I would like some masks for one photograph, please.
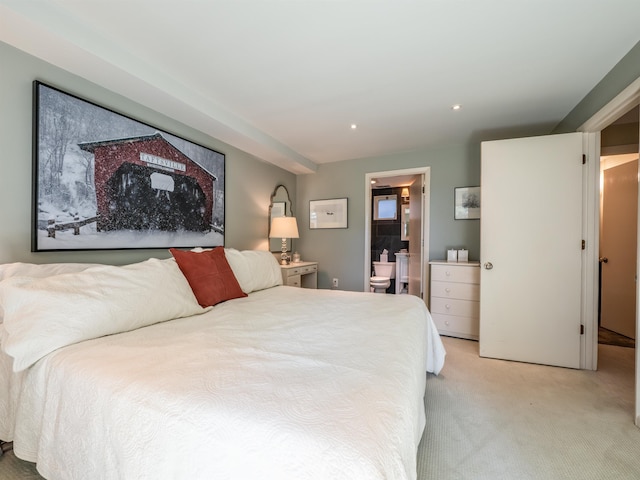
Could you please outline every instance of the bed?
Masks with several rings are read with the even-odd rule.
[[[241,291],[236,297],[210,306],[202,305],[190,279],[174,260],[151,260],[131,266],[117,267],[65,264],[54,266],[15,264],[0,266],[0,305],[4,310],[0,359],[0,439],[13,441],[16,456],[35,463],[40,474],[50,480],[78,478],[123,479],[296,479],[403,480],[416,478],[416,452],[426,422],[423,401],[428,372],[437,374],[443,366],[445,351],[424,302],[413,296],[305,289],[282,286],[278,263],[269,252],[223,250]],[[103,323],[85,330],[84,324]]]

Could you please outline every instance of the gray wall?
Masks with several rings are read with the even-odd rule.
[[[565,133],[577,131],[578,128],[633,82],[640,77],[640,42],[638,42],[616,65],[577,105],[558,125],[552,133]]]
[[[330,288],[332,278],[339,277],[341,290],[362,290],[364,266],[364,222],[365,174],[370,172],[427,166],[431,167],[430,244],[429,259],[442,259],[448,246],[468,246],[470,259],[479,260],[480,240],[480,221],[454,221],[453,216],[453,191],[454,187],[480,185],[480,141],[574,131],[623,90],[640,76],[640,41],[557,126],[552,132],[546,131],[544,126],[534,125],[513,130],[479,132],[470,145],[457,145],[414,152],[321,165],[316,174],[299,176],[297,183],[297,214],[301,232],[301,238],[296,247],[306,259],[319,261],[319,288]],[[349,197],[349,228],[345,230],[308,230],[308,200]]]
[[[20,261],[38,263],[61,262],[93,262],[111,264],[124,264],[143,260],[150,257],[168,257],[167,250],[139,250],[30,253],[31,228],[32,144],[32,82],[36,79],[192,141],[226,154],[226,246],[242,249],[267,249],[268,209],[271,194],[277,184],[285,184],[295,200],[295,175],[242,152],[211,137],[164,116],[1,42],[0,44],[0,263]]]
[[[480,221],[454,221],[453,216],[453,188],[480,184],[480,140],[513,137],[513,134],[498,135],[493,132],[469,145],[455,145],[393,155],[320,165],[317,173],[297,176],[272,166],[162,115],[0,42],[0,146],[0,262],[21,261],[43,262],[82,261],[122,264],[154,256],[166,256],[166,252],[157,250],[143,251],[30,253],[31,217],[31,162],[32,80],[38,79],[193,141],[227,154],[226,185],[226,245],[237,248],[267,248],[267,218],[269,198],[276,184],[285,184],[292,196],[301,236],[294,245],[304,259],[320,261],[319,287],[329,289],[332,277],[340,278],[340,289],[362,291],[364,266],[364,224],[365,174],[371,172],[430,166],[431,170],[430,258],[443,258],[447,246],[468,246],[471,260],[479,257]],[[640,42],[619,63],[576,107],[555,129],[554,133],[574,131],[640,75]],[[308,230],[309,199],[349,198],[349,228],[345,230]],[[532,131],[518,132],[518,136],[545,133]]]
[[[429,166],[431,170],[430,240],[429,259],[443,259],[449,246],[467,246],[471,259],[478,259],[480,222],[476,220],[453,220],[454,187],[480,185],[480,148],[478,144],[473,146],[457,145],[379,157],[345,161],[320,165],[316,174],[298,175],[295,210],[299,225],[300,237],[295,246],[304,259],[319,261],[319,288],[330,288],[332,278],[339,278],[339,289],[360,291],[364,289],[363,275],[364,269],[365,237],[365,177],[367,173]],[[348,229],[309,230],[309,200],[348,197]]]

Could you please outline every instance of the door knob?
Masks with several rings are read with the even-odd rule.
[[[600,263],[608,263],[608,258],[606,257],[600,257],[599,260]]]
[[[491,262],[488,262],[484,263],[484,268],[488,270],[490,270],[494,267],[493,266]]]

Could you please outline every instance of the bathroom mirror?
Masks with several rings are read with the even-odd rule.
[[[401,241],[409,241],[409,228],[410,208],[408,203],[401,205]]]
[[[287,188],[283,185],[278,185],[271,196],[268,221],[269,221],[268,230],[270,235],[271,222],[272,218],[284,216],[293,216],[292,203]],[[269,238],[269,248],[271,252],[281,252],[282,242],[280,238]],[[292,239],[287,239],[287,251],[291,251]]]

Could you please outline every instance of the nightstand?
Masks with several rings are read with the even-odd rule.
[[[317,278],[318,262],[298,262],[285,265],[280,265],[283,281],[283,285],[306,288],[310,288],[317,289]]]
[[[431,278],[430,309],[432,317],[440,334],[450,336],[478,340],[479,336],[480,275],[480,262],[461,262],[431,261]]]

